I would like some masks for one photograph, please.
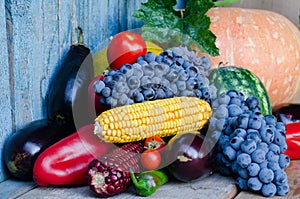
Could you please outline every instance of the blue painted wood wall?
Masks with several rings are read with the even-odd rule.
[[[138,8],[143,0],[0,0],[0,97],[0,152],[1,152],[4,141],[8,135],[34,120],[46,118],[45,107],[45,97],[49,83],[50,78],[57,68],[61,63],[73,40],[72,34],[74,29],[78,26],[82,27],[84,32],[84,43],[90,47],[93,53],[99,50],[101,42],[105,40],[110,36],[124,30],[137,28],[141,26],[142,22],[138,21],[131,17],[133,12]],[[0,155],[0,182],[4,180],[8,177],[4,169]]]

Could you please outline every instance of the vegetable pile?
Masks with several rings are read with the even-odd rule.
[[[170,181],[190,182],[202,179],[216,173],[235,178],[238,189],[259,194],[267,197],[288,195],[289,189],[288,178],[285,171],[292,159],[300,159],[300,139],[299,104],[283,104],[272,108],[268,90],[264,84],[254,72],[242,67],[233,65],[215,68],[209,55],[199,55],[194,49],[193,45],[212,56],[219,55],[219,49],[215,46],[216,36],[209,30],[210,20],[205,14],[216,4],[209,0],[188,0],[184,13],[174,10],[176,0],[149,0],[133,15],[146,22],[140,34],[128,31],[115,34],[106,49],[105,62],[110,66],[100,74],[92,74],[99,65],[94,65],[86,46],[72,46],[63,66],[55,76],[49,90],[48,119],[36,122],[10,137],[7,141],[4,150],[4,160],[10,171],[16,177],[23,180],[33,180],[40,186],[88,185],[91,191],[98,197],[110,197],[123,193],[132,185],[136,194],[142,196],[151,196],[162,186]],[[33,154],[23,150],[30,144],[35,144],[29,149],[37,149]],[[160,17],[163,21],[154,20],[153,15]]]

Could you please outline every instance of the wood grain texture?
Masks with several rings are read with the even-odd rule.
[[[1,96],[0,101],[0,108],[1,112],[0,117],[0,152],[2,152],[3,145],[5,140],[12,131],[12,116],[11,103],[10,82],[10,74],[8,60],[7,38],[6,31],[0,31],[0,44],[1,42],[0,49],[0,92]],[[4,0],[0,0],[0,27],[2,27],[2,30],[6,30],[6,24],[5,5]],[[0,154],[0,182],[6,179],[6,175],[4,171],[4,167],[2,157]]]
[[[237,189],[233,179],[215,174],[204,179],[192,183],[170,182],[159,188],[153,195],[146,197],[152,199],[167,199],[171,198],[176,199],[181,199],[185,198],[192,199],[206,198],[227,199],[234,198],[237,193]],[[63,197],[65,199],[71,199],[78,198],[91,199],[96,198],[95,194],[90,190],[88,186],[83,186],[81,187],[64,188],[60,187],[38,187],[28,192],[23,194],[18,197],[20,199],[29,199],[33,198],[46,199],[59,199]],[[121,194],[110,198],[117,199],[140,199],[144,198],[136,195],[133,185],[127,191]],[[5,199],[13,199],[9,197]]]

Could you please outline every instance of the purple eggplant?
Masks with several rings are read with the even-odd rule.
[[[35,161],[40,153],[53,144],[66,137],[75,131],[75,127],[69,123],[59,124],[49,120],[45,119],[40,119],[42,120],[37,120],[30,123],[24,127],[12,133],[5,142],[3,148],[3,157],[4,163],[12,176],[18,179],[26,181],[33,181],[33,168]]]
[[[300,120],[300,104],[292,103],[290,104],[282,104],[273,108],[273,115],[275,115],[279,121],[284,122],[282,123],[288,124],[286,123],[299,122]]]
[[[167,153],[168,158],[171,163],[167,167],[170,174],[176,179],[180,181],[187,182],[198,180],[203,178],[211,174],[212,170],[213,155],[213,151],[209,144],[204,144],[204,136],[202,135],[191,133],[176,135],[168,142]]]

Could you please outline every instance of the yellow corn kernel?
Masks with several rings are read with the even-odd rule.
[[[120,143],[137,141],[156,135],[161,137],[170,136],[180,133],[185,133],[201,129],[208,121],[212,114],[211,106],[206,102],[195,97],[176,97],[174,98],[162,99],[118,107],[111,109],[100,114],[95,120],[95,124],[94,133],[100,138],[107,142]]]

